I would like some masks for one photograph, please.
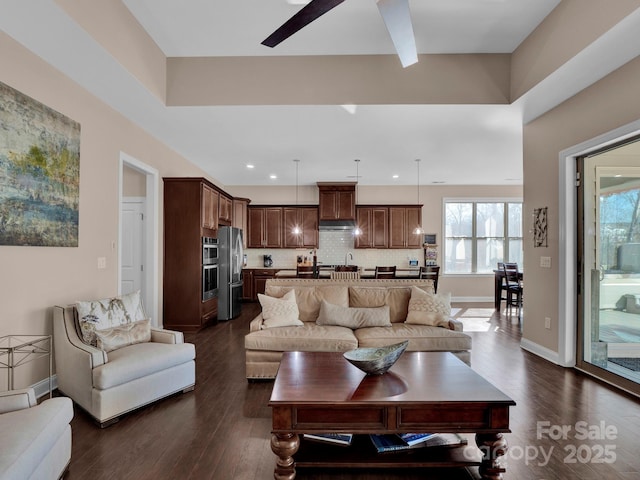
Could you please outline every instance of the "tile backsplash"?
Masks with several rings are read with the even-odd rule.
[[[351,232],[329,231],[320,231],[319,236],[319,247],[317,251],[318,262],[324,264],[344,264],[346,255],[351,252],[353,259],[349,258],[349,263],[358,265],[364,268],[374,268],[377,264],[386,266],[395,265],[399,268],[409,267],[409,259],[417,259],[419,265],[423,264],[424,259],[422,249],[354,249],[354,239]],[[268,254],[272,256],[274,268],[295,268],[297,255],[307,256],[310,261],[314,252],[310,249],[247,249],[247,268],[258,268],[263,267],[263,255]]]

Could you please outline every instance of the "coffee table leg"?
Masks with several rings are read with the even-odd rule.
[[[271,439],[271,448],[277,457],[276,466],[274,470],[274,480],[293,480],[296,475],[293,456],[298,450],[300,443],[299,436],[294,433],[273,433]]]
[[[478,433],[476,436],[476,444],[483,453],[482,463],[478,469],[482,479],[491,480],[500,480],[503,478],[502,474],[506,470],[500,465],[499,457],[504,456],[508,448],[506,440],[502,433],[494,433],[484,434]]]

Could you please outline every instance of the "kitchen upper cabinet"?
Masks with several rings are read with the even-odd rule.
[[[394,206],[389,208],[389,248],[422,248],[423,235],[418,235],[413,233],[414,229],[421,224],[421,206]]]
[[[243,247],[247,249],[248,221],[248,213],[247,208],[250,201],[249,199],[241,198],[234,198],[232,205],[233,209],[232,222],[233,227],[241,229],[243,233]]]
[[[355,201],[355,182],[332,183],[318,182],[319,194],[319,220],[355,220],[356,216]]]
[[[283,224],[284,230],[283,234],[284,242],[284,248],[297,248],[301,247],[310,248],[318,248],[318,207],[313,207],[283,207]],[[296,224],[300,227],[301,233],[297,235],[291,232]]]
[[[368,207],[360,206],[356,208],[357,218],[356,223],[362,231],[361,235],[355,238],[355,248],[388,248],[388,221],[389,211],[388,207],[382,207],[374,206]]]
[[[217,230],[218,226],[218,219],[219,199],[220,195],[218,191],[214,189],[205,183],[201,183],[201,210],[202,218],[201,222],[202,228],[213,230]]]
[[[233,210],[233,200],[225,195],[220,194],[219,198],[218,217],[218,224],[223,225],[230,226],[232,222]]]
[[[283,243],[282,238],[282,207],[248,207],[247,248],[281,248]]]

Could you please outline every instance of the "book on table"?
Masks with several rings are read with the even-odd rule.
[[[331,443],[339,445],[348,446],[351,444],[353,438],[353,434],[345,433],[304,433],[303,437],[310,440],[328,443]]]
[[[431,438],[438,434],[432,433],[402,433],[398,435],[403,442],[404,442],[409,446],[423,442],[430,438]]]
[[[456,434],[425,434],[427,437],[410,445],[405,441],[401,439],[400,435],[392,434],[369,434],[370,438],[378,453],[385,453],[432,447],[450,447],[459,446],[467,444],[467,440]]]

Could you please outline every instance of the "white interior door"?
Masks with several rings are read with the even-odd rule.
[[[145,207],[144,200],[138,199],[128,199],[123,199],[121,216],[122,220],[121,269],[121,294],[126,294],[138,290],[142,291],[144,305],[148,305],[144,297],[144,277],[143,273],[145,268],[143,251],[144,239],[144,215]]]

